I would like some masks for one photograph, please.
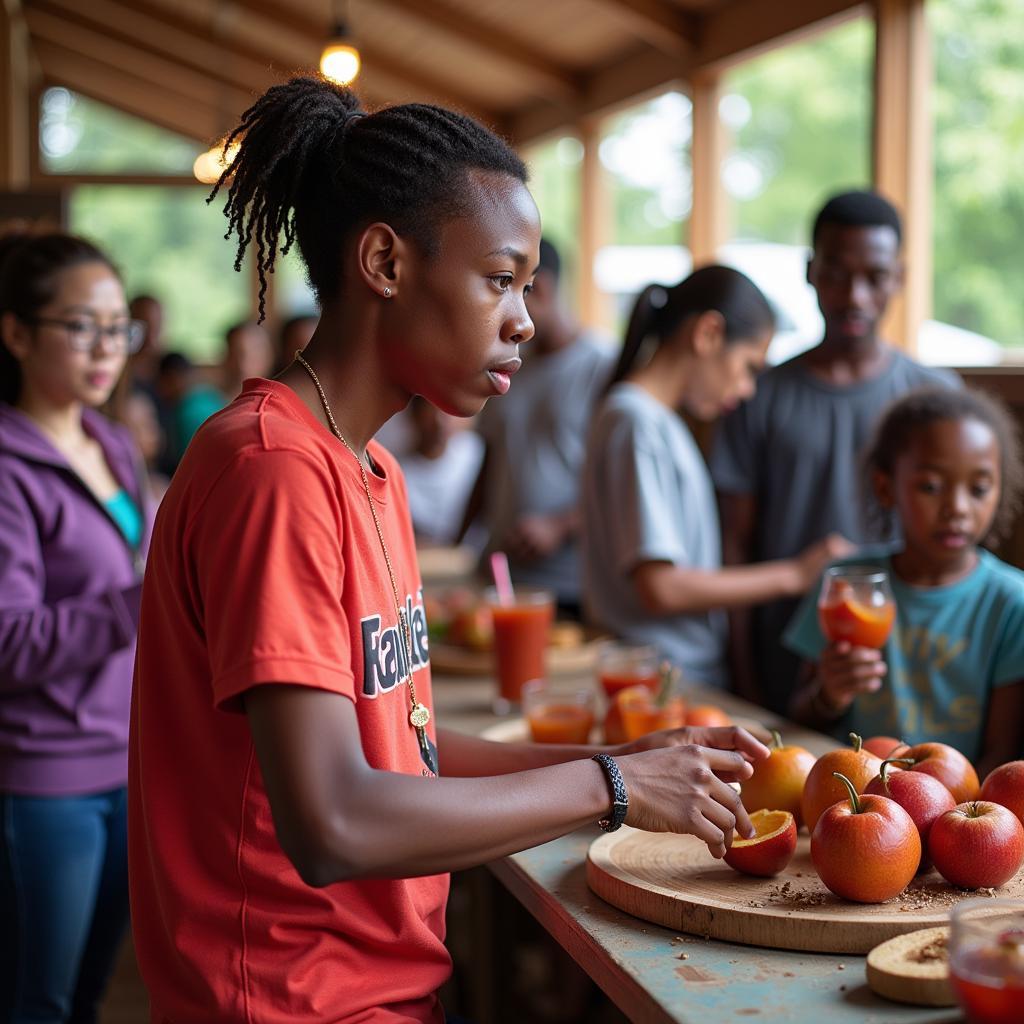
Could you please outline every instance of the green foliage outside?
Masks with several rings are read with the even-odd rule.
[[[226,225],[219,201],[206,205],[207,187],[93,186],[75,188],[71,205],[71,229],[97,241],[115,260],[123,274],[128,295],[147,293],[157,296],[165,305],[165,347],[184,352],[197,362],[215,362],[221,358],[225,328],[250,315],[250,279],[247,265],[240,274],[233,271],[234,245],[223,238]]]
[[[1021,242],[1024,230],[1024,21],[1021,0],[929,0],[927,7],[934,54],[934,318],[983,334],[1012,347],[1024,345],[1024,289],[1020,288]],[[732,237],[807,245],[812,215],[829,194],[847,187],[864,187],[870,180],[871,83],[874,39],[871,21],[861,18],[738,67],[725,80],[722,115],[734,143],[722,171],[733,198]],[[614,215],[611,241],[621,245],[677,244],[686,237],[687,212],[665,210],[664,183],[652,185],[625,160],[608,170]],[[540,175],[533,185],[547,226],[564,235],[571,249],[576,222],[556,198],[575,183],[576,167],[554,163],[555,142],[533,150],[535,163],[565,179],[557,185]],[[645,103],[609,121],[604,142],[635,137],[637,124],[651,119],[653,103]],[[674,152],[680,176],[689,178],[688,130],[668,120],[660,154]]]
[[[733,237],[789,244],[808,245],[812,217],[829,195],[847,188],[864,188],[870,181],[870,129],[874,34],[872,23],[861,17],[834,30],[742,65],[725,79],[723,114],[736,107],[737,127],[733,128],[731,153],[722,170],[733,197]]]
[[[989,336],[1005,344],[1024,347],[1024,289],[1022,285],[1024,214],[1024,6],[1020,0],[934,0],[926,7],[933,34],[937,85],[933,98],[935,125],[934,270],[934,317]]]
[[[41,162],[45,170],[51,173],[112,173],[191,174],[193,163],[204,147],[193,141],[129,115],[61,88],[48,89],[42,99],[40,115]]]

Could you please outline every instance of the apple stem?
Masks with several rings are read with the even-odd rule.
[[[887,758],[882,761],[879,773],[883,788],[888,795],[889,791],[888,766],[892,764],[899,764],[914,765],[915,761],[911,758]]]
[[[860,752],[862,747],[863,742],[862,737],[855,733],[851,732],[849,735],[849,740],[852,745],[854,752]]]
[[[849,796],[853,813],[856,814],[862,813],[858,795],[855,788],[850,780],[840,772],[835,771],[831,773],[844,784],[848,791]]]
[[[776,750],[781,750],[783,745],[780,733],[778,730],[772,729],[771,731],[772,740],[771,749]]]

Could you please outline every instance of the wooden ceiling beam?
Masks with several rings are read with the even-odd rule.
[[[423,99],[455,107],[484,120],[497,116],[484,108],[472,97],[434,77],[408,67],[404,62],[367,45],[357,38],[364,69],[371,68],[379,71],[383,77],[402,84]],[[329,36],[331,26],[327,20],[317,19],[273,0],[236,0],[229,8],[235,18],[256,15],[277,28],[285,30],[303,50],[302,64],[309,68],[318,67],[320,54]],[[266,42],[280,48],[279,52],[284,52],[289,40],[270,35]],[[295,53],[294,47],[289,47],[289,51]],[[355,88],[359,91],[358,79]]]
[[[863,0],[787,0],[781,3],[765,3],[761,0],[736,0],[721,9],[709,12],[701,20],[700,43],[695,59],[695,67],[702,72],[717,72],[768,51],[797,41],[801,36],[821,31],[831,22],[839,22],[859,14],[865,7]]]
[[[221,113],[211,138],[221,135],[236,123],[239,115],[252,103],[251,92],[219,82],[211,75],[184,67],[172,60],[147,53],[137,46],[120,41],[99,30],[86,29],[61,17],[35,8],[25,11],[26,22],[34,41],[45,41],[131,75],[135,78],[169,90],[187,99],[207,104]]]
[[[140,78],[129,72],[44,39],[35,39],[34,48],[47,84],[61,86],[205,145],[218,134],[220,118],[212,92],[207,102],[177,93],[166,84],[159,84],[147,78]]]
[[[634,34],[657,49],[669,55],[684,56],[691,54],[698,42],[699,18],[683,11],[666,0],[593,0],[605,11],[612,15]]]
[[[691,75],[720,73],[725,68],[856,15],[863,9],[862,0],[789,0],[785,3],[768,4],[760,0],[738,0],[721,10],[704,15],[699,22],[699,46],[684,57],[672,57],[646,46],[583,80],[582,96],[568,109],[525,107],[500,122],[502,130],[520,146],[561,131],[570,132],[583,119],[607,114],[688,79]]]
[[[165,58],[228,86],[256,94],[283,80],[285,72],[271,70],[273,61],[264,55],[257,57],[241,51],[228,42],[215,39],[177,18],[168,18],[152,5],[136,0],[130,5],[114,0],[91,0],[87,6],[76,0],[27,0],[29,9],[103,35],[118,42],[135,47],[158,58]]]
[[[575,75],[554,61],[538,53],[533,49],[508,35],[500,33],[493,25],[474,19],[464,11],[455,9],[438,0],[425,3],[421,0],[385,0],[387,5],[413,17],[434,29],[440,31],[514,67],[534,82],[548,94],[553,94],[561,99],[572,99],[579,94],[579,85]]]
[[[573,133],[579,123],[593,117],[610,114],[620,107],[635,103],[685,77],[689,69],[686,61],[665,54],[645,45],[602,71],[585,79],[580,99],[568,108],[531,105],[500,122],[501,131],[520,146],[559,132]]]

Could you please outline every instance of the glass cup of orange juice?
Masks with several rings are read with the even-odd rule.
[[[618,693],[615,700],[620,713],[626,742],[633,741],[649,733],[665,729],[682,727],[685,723],[686,708],[683,698],[677,694],[670,694],[664,700],[659,702],[658,696],[645,686],[625,688]]]
[[[1024,899],[994,899],[986,897],[962,901],[954,908],[951,915],[950,958],[950,979],[955,994],[969,1024],[1014,1024],[1021,1021],[1024,1010]]]
[[[553,692],[543,680],[531,680],[524,685],[522,692],[523,710],[529,727],[532,740],[537,743],[586,744],[589,740],[595,719],[593,691],[589,689],[580,688],[563,692]]]
[[[531,680],[544,678],[546,657],[551,626],[554,619],[555,601],[552,592],[516,587],[512,603],[502,603],[494,589],[485,591],[485,599],[491,610],[493,625],[493,645],[499,692],[494,708],[497,713],[506,714],[521,703],[523,685]]]
[[[886,644],[894,622],[896,610],[886,571],[870,566],[841,566],[828,569],[823,579],[818,604],[819,623],[825,636],[831,643],[845,641],[854,646],[880,649]]]

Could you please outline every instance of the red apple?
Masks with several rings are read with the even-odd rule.
[[[893,756],[912,759],[914,763],[910,770],[933,776],[947,787],[958,803],[977,800],[980,788],[977,775],[973,767],[966,757],[953,747],[937,742],[927,742],[894,752]]]
[[[930,852],[936,868],[948,882],[965,889],[994,888],[1002,885],[1015,876],[1024,861],[1024,826],[1012,811],[992,802],[972,801],[959,804],[955,809],[942,815],[933,823],[929,836]]]
[[[1024,825],[1024,760],[1015,760],[1002,765],[992,770],[985,779],[980,794],[980,800],[997,803],[1013,811]]]
[[[864,903],[880,903],[901,893],[916,873],[921,855],[921,844],[918,832],[908,813],[894,801],[878,795],[858,795],[853,784],[838,771],[835,775],[847,791],[848,799],[833,804],[818,819],[811,837],[811,858],[820,879],[829,890],[842,898]]]
[[[905,746],[901,740],[892,737],[884,736],[875,736],[863,741],[863,748],[880,758],[886,758],[893,756],[895,749]]]
[[[864,793],[888,797],[896,802],[907,811],[919,831],[922,847],[922,855],[918,873],[922,873],[930,869],[931,861],[928,849],[928,836],[934,821],[944,813],[955,809],[957,803],[948,789],[934,777],[922,772],[902,771],[888,772],[891,765],[913,765],[911,759],[892,758],[884,760],[879,773],[865,788]]]

